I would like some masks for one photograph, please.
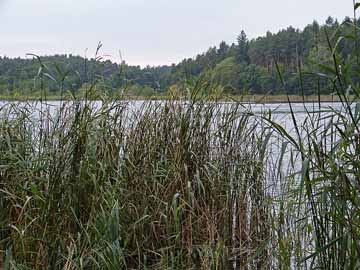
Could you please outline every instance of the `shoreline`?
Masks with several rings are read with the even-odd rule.
[[[227,103],[237,102],[247,104],[281,104],[288,103],[288,97],[291,103],[335,103],[342,102],[338,96],[323,95],[319,96],[306,96],[290,95],[287,97],[286,95],[274,95],[270,96],[252,95],[246,95],[244,96],[229,96],[209,98],[209,101],[215,101]],[[10,96],[0,96],[0,102],[13,102],[42,101],[69,101],[73,99],[66,97],[62,99],[60,96],[47,96],[46,98],[42,98],[33,96],[18,96],[14,97]],[[153,96],[149,97],[139,96],[124,96],[118,100],[139,101],[155,101],[168,100],[175,99],[169,96]]]

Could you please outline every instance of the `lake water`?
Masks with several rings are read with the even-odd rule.
[[[279,124],[291,134],[294,134],[294,126],[292,117],[290,113],[290,107],[288,103],[272,104],[250,104],[242,103],[240,110],[251,112],[259,116],[265,113],[271,112],[272,118],[275,122]],[[337,103],[294,103],[291,105],[293,110],[296,123],[301,127],[307,117],[323,118],[322,122],[325,126],[327,120],[325,117],[331,110],[335,110],[338,112],[344,112],[345,109],[341,103],[335,102]],[[8,107],[15,104],[25,107],[31,107],[35,114],[40,112],[38,111],[45,111],[52,115],[56,115],[56,113],[62,104],[60,101],[49,101],[45,103],[33,102],[35,101],[24,102],[0,101],[0,118],[1,114],[2,108]],[[127,101],[127,108],[130,113],[136,113],[141,109],[143,105],[150,102],[158,104],[164,103],[164,101]],[[220,105],[224,111],[231,108],[234,103],[222,102]],[[101,108],[101,102],[93,102],[93,106],[96,108]]]
[[[307,116],[320,119],[318,123],[324,127],[329,120],[325,117],[331,109],[340,112],[345,110],[341,103],[293,103],[292,108],[296,122],[301,130]],[[259,116],[267,112],[271,112],[272,118],[275,122],[279,124],[291,135],[295,135],[295,131],[292,117],[290,111],[290,107],[288,103],[274,104],[247,104],[243,103],[241,108],[244,112],[249,111]],[[0,118],[1,116],[1,108],[8,107],[15,104],[25,107],[30,106],[38,112],[41,110],[49,113],[55,115],[62,104],[60,101],[49,101],[45,103],[33,102],[14,102],[0,101]],[[127,107],[130,112],[129,114],[138,112],[142,106],[148,102],[151,102],[162,105],[163,101],[127,101]],[[275,146],[270,147],[272,157],[275,161],[279,156],[282,143],[280,136],[275,136],[269,141]],[[231,108],[229,107],[235,103],[228,103],[224,102],[219,105],[225,110]],[[101,107],[101,102],[94,102],[93,107]],[[288,151],[285,155],[285,159],[289,159],[289,154]]]
[[[332,103],[321,103],[319,108],[319,103],[292,103],[292,107],[293,111],[298,119],[299,120],[303,119],[306,115],[308,113],[316,114],[320,112],[325,112],[334,109],[338,111],[344,110],[342,104],[338,102]],[[278,114],[282,115],[286,117],[290,112],[290,108],[288,103],[266,104],[260,104],[242,103],[244,110],[249,110],[254,113],[259,114],[270,111],[274,114]],[[41,104],[38,102],[32,101],[28,102],[0,101],[0,108],[7,105],[14,104],[18,104],[23,106],[30,105],[35,105],[36,108],[40,109],[41,105],[44,108],[48,108],[52,111],[56,111],[57,107],[58,109],[62,103],[59,101],[48,101],[45,103]],[[140,108],[144,103],[149,102],[155,102],[160,103],[163,101],[144,101],[138,100],[136,101],[128,101],[129,108],[135,110]],[[220,103],[225,107],[234,103],[226,102]],[[101,101],[94,103],[95,107],[101,107]]]

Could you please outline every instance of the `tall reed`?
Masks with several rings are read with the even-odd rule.
[[[260,122],[254,121],[240,104],[226,105],[219,102],[211,102],[199,97],[204,88],[211,87],[205,82],[200,81],[189,88],[189,97],[185,100],[175,100],[131,104],[121,99],[107,98],[103,95],[81,100],[62,102],[60,109],[54,109],[44,101],[40,103],[12,103],[1,107],[0,136],[1,165],[0,170],[1,237],[0,248],[3,259],[1,263],[4,269],[188,269],[192,268],[209,269],[267,268],[270,264],[269,247],[271,243],[270,222],[271,214],[265,181],[266,145],[267,130],[262,128]],[[92,87],[89,91],[89,97],[96,92]]]
[[[357,59],[359,52],[356,44],[358,40],[357,31],[358,27],[356,17],[354,21],[355,35],[336,38],[327,34],[328,49],[332,57],[333,65],[329,66],[319,63],[319,73],[313,75],[325,78],[331,82],[334,90],[341,102],[340,109],[329,106],[325,111],[319,100],[316,114],[309,112],[304,104],[306,115],[304,121],[299,121],[292,108],[293,104],[289,102],[290,114],[293,130],[285,129],[270,118],[263,119],[283,138],[294,161],[287,164],[290,173],[284,176],[284,180],[292,182],[283,191],[276,213],[279,213],[281,221],[287,219],[284,225],[287,230],[285,241],[280,236],[283,230],[278,234],[279,248],[279,265],[284,269],[292,268],[311,269],[356,269],[360,268],[359,221],[360,214],[359,201],[360,195],[359,191],[360,175],[359,171],[360,143],[359,137],[360,105],[359,101],[360,93],[359,87],[355,80],[358,67]],[[353,55],[347,59],[342,58],[341,50],[344,42],[353,46]],[[300,79],[303,72],[299,64]],[[282,82],[286,91],[286,82]],[[279,227],[284,228],[280,221]],[[284,146],[282,154],[286,151]],[[294,213],[289,213],[290,208]]]

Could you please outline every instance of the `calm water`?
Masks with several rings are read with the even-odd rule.
[[[294,112],[301,120],[301,115],[305,115],[306,112],[315,113],[319,113],[319,111],[325,112],[330,109],[343,110],[342,104],[337,102],[332,103],[321,103],[319,108],[319,103],[293,103],[292,106]],[[288,103],[273,104],[249,104],[243,103],[244,110],[250,109],[253,112],[258,114],[269,111],[272,111],[273,114],[282,114],[286,115],[290,112],[290,108]],[[38,102],[22,102],[4,101],[0,101],[0,108],[6,105],[12,104],[29,105],[35,105],[39,110],[42,105]],[[144,103],[149,102],[155,102],[160,103],[163,101],[128,101],[129,108],[137,109],[141,107]],[[62,104],[60,101],[49,101],[44,104],[43,103],[43,107],[47,107],[54,111]],[[95,102],[95,106],[101,107],[101,102]],[[230,105],[233,103],[220,103],[224,106]]]
[[[246,111],[250,111],[258,115],[271,111],[272,117],[275,121],[283,126],[287,131],[292,132],[293,126],[293,121],[290,112],[290,108],[288,103],[283,103],[281,104],[243,104],[242,110]],[[320,107],[318,103],[293,103],[292,107],[296,121],[301,126],[308,115],[313,116],[317,116],[324,117],[329,111],[333,109],[339,112],[345,110],[341,103],[320,103]],[[59,101],[49,101],[45,104],[41,104],[38,102],[18,102],[0,101],[0,114],[1,112],[1,108],[10,106],[14,104],[26,107],[26,106],[35,107],[39,112],[40,110],[49,112],[51,115],[55,115],[62,103]],[[128,110],[133,113],[137,113],[145,102],[153,102],[159,104],[163,103],[163,101],[128,101]],[[225,109],[230,107],[232,103],[224,103],[226,102],[220,104]],[[101,107],[101,102],[94,102],[94,107]]]
[[[329,120],[326,116],[330,110],[335,110],[338,112],[346,110],[341,103],[320,103],[320,107],[318,103],[293,103],[292,106],[296,122],[302,131],[305,120],[310,114],[310,118],[316,118],[320,119],[317,123],[324,128]],[[288,103],[284,103],[282,104],[243,104],[242,110],[246,111],[250,111],[260,116],[264,113],[271,111],[272,119],[283,127],[287,132],[293,136],[296,135],[291,114],[290,113],[290,108]],[[283,147],[284,140],[282,137],[274,133],[270,140],[267,149],[269,152],[269,163],[268,170],[278,168],[279,160],[281,160],[281,171],[283,176],[291,175],[289,168],[294,168],[293,166],[289,166],[291,157],[293,157],[292,152],[293,150],[289,144],[283,153]],[[10,102],[0,101],[0,117],[2,116],[1,111],[3,107],[7,107],[15,104],[25,107],[29,106],[35,109],[36,113],[40,116],[39,111],[46,111],[52,115],[55,116],[62,103],[58,101],[50,101],[45,104],[42,104],[34,102],[24,103],[26,102]],[[279,189],[282,189],[281,184],[279,181],[279,175],[276,172],[268,174],[268,182],[272,187],[270,192],[278,193]],[[161,105],[164,101],[129,101],[127,107],[130,113],[137,113],[146,102],[154,102]],[[295,169],[300,171],[302,165],[298,156],[292,164],[295,166]],[[231,103],[222,103],[221,106],[225,109],[223,110],[230,109]],[[101,102],[95,102],[94,107],[101,107]]]
[[[271,111],[272,118],[289,132],[293,133],[293,121],[290,112],[290,108],[288,103],[284,103],[280,104],[242,104],[244,112],[246,111],[250,111],[258,115]],[[345,110],[341,103],[321,103],[319,108],[319,103],[293,103],[292,107],[296,121],[300,127],[304,122],[308,115],[313,116],[317,116],[324,117],[330,110],[343,111]],[[35,108],[37,112],[41,111],[45,111],[54,116],[62,104],[60,101],[51,101],[41,104],[38,102],[18,102],[0,101],[0,118],[1,116],[1,108],[10,106],[14,104],[25,107],[29,106]],[[144,103],[151,102],[158,104],[164,103],[161,101],[128,101],[128,110],[132,113],[137,113],[144,104]],[[225,102],[220,104],[224,109],[229,108],[234,103],[227,103]],[[101,106],[101,102],[95,102],[94,106],[99,108]],[[329,120],[323,119],[324,124]]]

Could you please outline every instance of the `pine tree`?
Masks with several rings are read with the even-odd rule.
[[[248,64],[250,63],[250,59],[248,54],[249,46],[249,42],[247,38],[246,33],[242,30],[240,34],[237,38],[238,43],[238,47],[237,51],[236,60],[238,64]]]

